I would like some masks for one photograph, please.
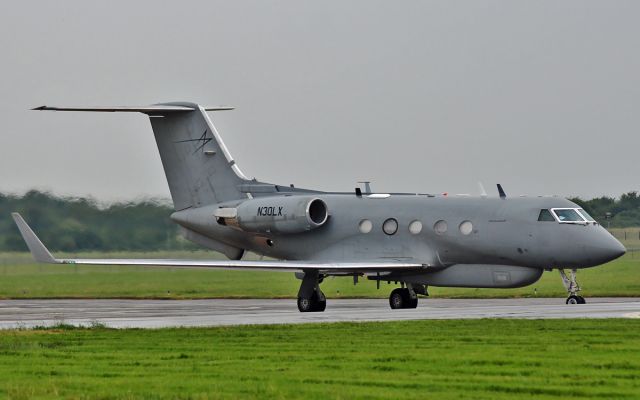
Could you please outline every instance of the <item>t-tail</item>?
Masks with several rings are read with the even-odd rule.
[[[231,107],[203,107],[193,103],[177,102],[138,107],[52,107],[42,106],[33,110],[113,112],[140,112],[148,115],[150,120],[176,211],[235,200],[246,199],[249,195],[241,191],[242,185],[250,182],[239,169],[208,116],[207,111],[231,110]]]

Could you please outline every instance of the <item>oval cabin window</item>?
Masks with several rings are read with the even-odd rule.
[[[448,227],[446,221],[442,220],[438,220],[434,225],[434,230],[437,234],[441,235],[447,232]]]
[[[373,225],[371,221],[367,219],[365,219],[361,221],[360,220],[359,227],[360,232],[365,234],[371,232]]]
[[[397,220],[393,219],[394,218],[389,218],[384,222],[383,226],[383,230],[385,234],[389,235],[393,235],[397,232],[398,228],[398,225]]]

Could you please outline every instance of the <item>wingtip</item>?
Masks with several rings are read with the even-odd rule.
[[[14,221],[18,226],[19,229],[20,227],[20,225],[21,223],[26,225],[26,223],[22,217],[20,213],[16,212],[12,212],[11,215]]]
[[[37,262],[46,263],[56,263],[58,262],[52,255],[25,221],[19,213],[13,212],[11,214],[19,230],[21,235],[33,257]]]
[[[46,104],[41,106],[35,107],[30,110],[34,110],[37,111],[42,110],[46,110],[47,108]]]

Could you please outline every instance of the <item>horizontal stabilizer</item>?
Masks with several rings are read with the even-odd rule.
[[[69,111],[92,112],[138,112],[148,114],[156,114],[192,111],[197,110],[197,108],[178,105],[169,105],[157,104],[159,105],[141,106],[126,106],[104,107],[53,107],[44,105],[39,107],[34,108],[31,110],[46,111]],[[211,106],[209,107],[201,107],[206,111],[220,111],[233,110],[235,107],[225,106]]]
[[[313,270],[329,274],[338,274],[368,272],[388,272],[404,270],[414,270],[426,267],[424,264],[388,261],[382,262],[349,262],[345,263],[302,261],[282,261],[218,260],[186,260],[164,259],[55,259],[18,213],[13,213],[12,215],[32,255],[37,262],[60,264],[89,265],[120,265],[127,266],[204,268],[251,270],[266,270],[290,272],[302,272],[308,270]]]

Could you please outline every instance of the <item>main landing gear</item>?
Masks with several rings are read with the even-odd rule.
[[[310,297],[298,297],[297,304],[300,312],[321,312],[325,311],[326,307],[326,299],[323,293],[320,291],[315,293]]]
[[[392,291],[389,297],[389,304],[392,309],[406,309],[417,308],[418,301],[417,292],[421,293],[426,295],[426,288],[421,285],[419,287],[415,287],[411,284],[407,284],[407,287],[397,288]]]
[[[326,308],[326,298],[320,289],[319,285],[325,277],[320,275],[317,271],[305,271],[298,294],[297,304],[300,312],[323,312]]]
[[[585,304],[586,300],[581,296],[577,294],[581,289],[576,279],[576,269],[570,269],[570,277],[568,277],[563,268],[558,270],[562,279],[564,285],[569,295],[566,301],[566,304]]]

